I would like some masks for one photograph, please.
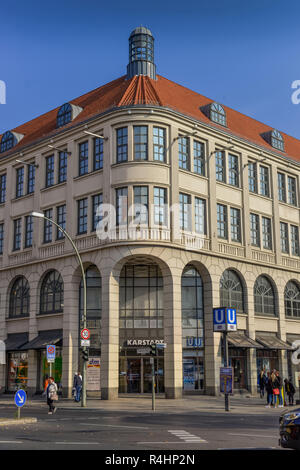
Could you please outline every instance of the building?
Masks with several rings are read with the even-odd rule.
[[[219,394],[219,368],[222,364],[221,335],[213,332],[213,308],[223,306],[236,308],[238,315],[238,331],[229,335],[229,353],[235,376],[235,388],[256,393],[258,370],[278,368],[283,377],[292,376],[296,386],[300,368],[295,359],[293,342],[300,339],[299,177],[300,173],[300,141],[156,74],[153,36],[147,28],[139,27],[130,34],[127,74],[2,135],[0,139],[0,309],[0,337],[6,349],[6,365],[0,366],[0,385],[8,392],[23,384],[30,394],[43,391],[45,375],[50,372],[46,357],[46,344],[56,344],[56,360],[52,370],[66,397],[71,395],[73,375],[82,362],[79,337],[82,308],[82,280],[77,260],[69,241],[49,221],[31,217],[32,211],[41,211],[69,232],[81,254],[86,272],[88,296],[88,326],[91,336],[88,391],[101,394],[103,399],[112,399],[123,393],[148,393],[151,386],[150,343],[166,342],[167,348],[157,350],[155,361],[157,390],[170,398],[179,398],[184,393]],[[106,205],[113,207],[112,217]]]

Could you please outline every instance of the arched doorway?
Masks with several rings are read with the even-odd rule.
[[[156,348],[156,357],[151,356],[150,352],[151,344],[163,342],[164,335],[163,324],[163,277],[158,264],[147,262],[138,263],[136,259],[135,262],[129,262],[124,265],[120,273],[119,290],[119,333],[120,355],[119,378],[119,393],[151,393],[152,387],[152,358],[154,363],[156,386],[156,393],[164,393],[164,353],[163,349]]]

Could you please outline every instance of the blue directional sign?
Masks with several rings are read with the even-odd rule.
[[[213,309],[213,321],[214,331],[236,331],[237,327],[237,323],[236,310],[232,308],[222,307],[223,308],[219,308]]]
[[[15,399],[15,403],[17,407],[23,407],[25,405],[26,401],[26,392],[23,390],[21,389],[17,391],[14,398]]]

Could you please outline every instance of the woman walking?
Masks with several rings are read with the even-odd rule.
[[[266,382],[265,383],[265,387],[267,394],[267,406],[265,407],[269,408],[271,407],[273,400],[273,390],[272,383],[271,379],[270,372],[267,372]]]
[[[49,382],[46,391],[47,405],[48,403],[49,409],[48,414],[52,414],[56,412],[56,408],[53,403],[53,402],[58,400],[57,389],[58,391],[58,389],[53,377],[49,377]]]
[[[284,380],[285,386],[285,391],[288,397],[289,401],[289,406],[293,406],[294,397],[295,391],[295,389],[291,381],[291,379],[286,379]]]

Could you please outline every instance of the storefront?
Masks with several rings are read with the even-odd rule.
[[[27,389],[28,377],[28,353],[25,351],[20,351],[20,349],[28,340],[28,333],[20,333],[16,334],[9,334],[5,342],[6,352],[6,362],[7,366],[6,391],[9,392],[14,392],[20,388]]]
[[[63,330],[47,330],[39,332],[37,337],[23,345],[20,349],[26,351],[32,350],[36,351],[37,363],[37,377],[36,392],[43,392],[45,388],[45,379],[51,375],[54,379],[60,391],[62,387],[62,348]],[[47,345],[55,345],[55,359],[54,363],[48,364],[47,357],[46,349]]]
[[[257,377],[262,369],[263,369],[267,372],[275,369],[280,371],[282,373],[280,366],[279,351],[283,350],[287,351],[291,351],[293,349],[288,344],[278,338],[276,334],[268,333],[257,333],[256,338],[257,342],[259,342],[265,348],[257,351]]]
[[[263,349],[263,346],[258,343],[247,336],[244,331],[240,330],[241,331],[233,332],[229,333],[227,338],[228,340],[228,345],[229,365],[233,368],[234,376],[234,389],[239,390],[244,390],[249,389],[248,374],[248,353],[249,349],[254,348],[257,350]]]

